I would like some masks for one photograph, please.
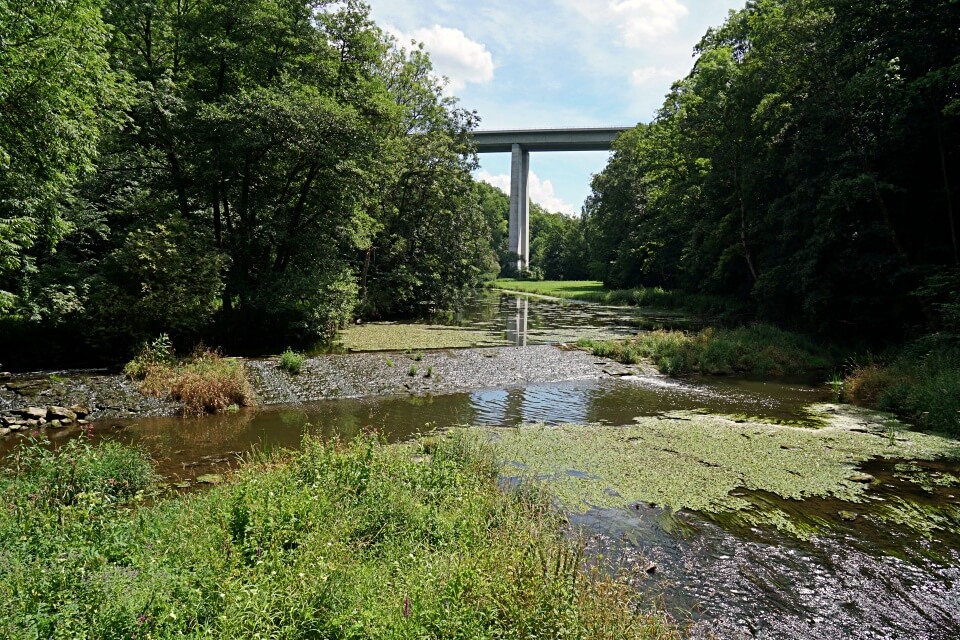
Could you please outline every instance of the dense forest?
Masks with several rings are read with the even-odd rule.
[[[324,338],[357,312],[374,317],[445,306],[497,271],[488,226],[471,173],[476,161],[468,136],[478,119],[445,96],[423,49],[404,50],[372,23],[364,3],[291,0],[160,0],[134,3],[108,0],[18,0],[0,4],[0,307],[5,361],[21,350],[65,354],[97,352],[121,353],[137,342],[162,332],[223,342]]]
[[[613,288],[652,286],[736,297],[748,302],[762,319],[839,339],[900,340],[914,328],[960,333],[960,235],[956,196],[960,187],[960,5],[956,0],[755,0],[702,38],[692,72],[674,85],[653,123],[640,125],[618,139],[609,165],[596,178],[585,209],[591,275]]]
[[[161,333],[233,346],[324,339],[350,318],[407,315],[448,307],[486,279],[510,272],[506,194],[469,177],[477,162],[469,138],[479,119],[445,94],[423,49],[405,50],[373,23],[363,2],[214,0],[18,0],[0,5],[0,344],[7,365],[17,366],[18,354],[73,363],[92,354],[123,356],[136,344]],[[531,206],[531,278],[601,280],[610,288],[655,287],[741,299],[762,319],[838,339],[899,340],[915,329],[960,334],[960,244],[955,195],[960,187],[960,11],[957,0],[756,0],[703,37],[691,73],[674,84],[656,118],[619,137],[608,166],[596,176],[581,219]]]

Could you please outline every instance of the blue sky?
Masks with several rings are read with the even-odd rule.
[[[404,43],[415,40],[426,45],[437,72],[450,80],[446,91],[458,97],[462,107],[479,112],[482,129],[618,126],[650,121],[673,81],[686,75],[693,63],[692,50],[708,27],[722,24],[730,9],[743,7],[742,0],[370,0],[374,20]],[[531,198],[550,210],[578,214],[589,191],[590,176],[604,168],[607,152],[531,154]],[[477,177],[505,189],[509,182],[509,154],[483,154]]]

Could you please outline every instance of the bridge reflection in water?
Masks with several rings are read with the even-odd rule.
[[[529,307],[528,300],[524,297],[516,297],[515,302],[516,308],[515,313],[507,316],[507,321],[506,338],[507,342],[516,346],[527,346],[527,336]]]

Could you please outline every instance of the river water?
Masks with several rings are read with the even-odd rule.
[[[636,569],[638,591],[646,598],[660,603],[697,637],[740,638],[960,638],[960,537],[955,529],[919,536],[909,530],[862,517],[805,540],[763,527],[745,526],[722,516],[682,512],[674,514],[652,506],[635,505],[622,509],[598,509],[570,516],[572,530],[581,532],[595,556],[619,570]],[[142,445],[152,453],[162,474],[181,487],[204,474],[223,474],[252,450],[297,446],[304,431],[348,439],[367,429],[376,429],[392,441],[450,426],[511,426],[528,422],[626,425],[636,418],[680,409],[803,422],[807,405],[830,398],[826,384],[722,378],[674,380],[652,374],[499,386],[458,393],[353,397],[268,407],[208,418],[152,418],[96,422],[95,437]],[[488,294],[450,322],[479,331],[501,333],[506,341],[519,346],[567,340],[587,332],[595,336],[621,336],[670,318],[647,318],[624,310],[590,305],[572,305],[519,296]],[[892,473],[894,462],[876,460],[863,469],[880,479],[870,491],[872,500],[881,501],[908,497],[915,501],[960,503],[957,486],[920,489]],[[829,500],[786,501],[770,495],[754,495],[798,519],[818,521],[851,505]],[[932,463],[939,470],[960,475],[960,464]],[[866,515],[870,504],[855,506]],[[56,437],[71,437],[63,430]]]

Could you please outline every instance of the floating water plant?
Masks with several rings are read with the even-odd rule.
[[[870,485],[855,479],[856,466],[874,457],[932,459],[953,454],[956,442],[934,435],[909,432],[909,438],[897,438],[891,447],[885,433],[892,419],[888,415],[840,405],[816,405],[810,409],[826,423],[821,429],[797,428],[688,412],[675,412],[637,419],[633,426],[571,425],[552,427],[540,425],[495,429],[473,436],[493,438],[502,458],[522,464],[532,476],[548,480],[550,489],[567,509],[582,512],[594,507],[615,507],[644,502],[672,508],[714,513],[752,509],[753,504],[736,490],[763,490],[787,499],[822,497],[860,503]],[[789,531],[785,518],[767,518],[768,523]]]

